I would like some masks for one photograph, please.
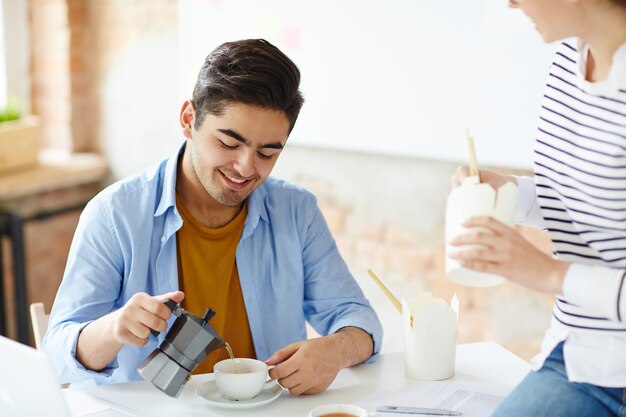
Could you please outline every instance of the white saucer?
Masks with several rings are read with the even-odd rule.
[[[269,403],[280,397],[283,388],[277,383],[273,384],[268,388],[263,389],[255,398],[247,400],[235,401],[227,399],[219,392],[215,380],[211,380],[203,383],[197,387],[196,392],[198,396],[209,402],[210,405],[223,408],[240,409],[258,407]]]

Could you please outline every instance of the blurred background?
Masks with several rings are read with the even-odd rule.
[[[542,335],[549,323],[552,299],[510,284],[484,289],[461,287],[446,280],[444,270],[444,213],[450,178],[458,165],[467,161],[466,127],[474,134],[479,166],[510,173],[531,174],[535,121],[553,45],[544,45],[522,13],[508,9],[505,0],[299,0],[2,0],[0,27],[0,107],[11,122],[0,122],[0,217],[2,281],[0,333],[32,343],[26,307],[33,302],[43,302],[48,312],[62,277],[65,261],[82,206],[101,189],[115,180],[137,172],[174,153],[182,141],[177,119],[182,101],[189,97],[204,56],[222,42],[244,38],[265,38],[283,50],[300,66],[306,104],[273,174],[302,185],[314,192],[340,249],[351,270],[379,314],[385,328],[384,351],[402,351],[401,316],[366,274],[371,267],[397,297],[409,297],[426,290],[448,301],[457,292],[461,302],[459,342],[495,340],[527,360],[537,352]],[[551,249],[544,232],[520,229],[531,241],[549,253]]]

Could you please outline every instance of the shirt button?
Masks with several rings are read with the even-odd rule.
[[[164,235],[163,237],[162,235],[161,240],[162,243],[166,241],[166,237]]]

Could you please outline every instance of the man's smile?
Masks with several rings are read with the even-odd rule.
[[[242,189],[246,187],[252,180],[250,179],[246,179],[242,178],[234,177],[223,172],[223,171],[219,170],[220,174],[224,177],[228,185],[236,189]]]

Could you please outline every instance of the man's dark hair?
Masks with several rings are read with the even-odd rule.
[[[290,122],[290,133],[294,126],[304,101],[303,97],[299,89],[300,73],[296,65],[279,49],[264,39],[249,39],[225,43],[219,46],[208,55],[200,71],[193,92],[193,100],[196,112],[194,128],[199,129],[207,113],[218,116],[223,114],[225,106],[230,103],[237,102],[285,112]]]

